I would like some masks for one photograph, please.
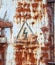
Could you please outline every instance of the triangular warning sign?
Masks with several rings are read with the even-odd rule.
[[[21,36],[26,35],[27,38],[27,35],[32,34],[34,34],[31,28],[27,22],[24,22],[19,32],[18,33],[17,38]]]

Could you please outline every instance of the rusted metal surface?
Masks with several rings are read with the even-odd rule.
[[[33,45],[35,44],[30,44],[26,45],[22,43],[19,44],[19,42],[16,46],[17,51],[16,52],[16,60],[15,58],[16,62],[16,65],[37,65],[38,57],[37,59],[37,54],[38,52],[37,51],[39,47],[39,45],[38,44]],[[44,47],[44,50],[42,47],[42,51],[40,59],[38,63],[40,64],[40,62],[45,63],[47,65],[48,61],[50,61],[48,52],[46,51],[49,51],[49,48],[45,47],[47,48]],[[36,47],[34,46],[36,45]],[[42,56],[42,60],[41,58]],[[44,62],[43,60],[44,58]]]
[[[7,43],[3,43],[1,44],[0,42],[0,65],[5,65],[5,57],[6,53]]]
[[[43,16],[42,17],[42,12],[40,9],[40,13],[38,9],[39,5],[41,6],[39,7],[43,9],[42,10],[46,10],[44,9],[48,6],[47,5],[42,3],[42,2],[42,0],[35,0],[34,1],[34,3],[31,3],[31,6],[30,3],[24,2],[25,3],[19,2],[18,3],[18,7],[16,9],[16,15],[14,16],[17,20],[18,18],[20,19],[24,18],[22,19],[31,19],[32,18],[36,20],[39,18],[41,20]],[[31,11],[34,15],[34,16],[31,15]],[[43,11],[44,15],[45,15],[46,12]],[[41,4],[39,4],[39,1],[41,2]],[[32,6],[32,11],[31,9]],[[22,13],[22,14],[21,15],[21,13]],[[35,15],[35,13],[36,13],[36,14]]]
[[[9,44],[7,49],[7,61],[8,61],[7,63],[7,65],[9,65],[12,64],[12,61],[15,60],[15,62],[14,63],[16,63],[16,65],[42,65],[42,64],[44,65],[45,64],[47,65],[47,62],[50,60],[50,57],[49,56],[50,56],[50,52],[49,49],[50,49],[50,44],[49,43],[48,44],[46,43],[46,44],[45,43],[43,48],[41,44],[39,44],[39,42],[37,41],[37,38],[38,36],[31,36],[27,38],[24,38],[24,35],[23,38],[21,37],[21,39],[19,37],[14,45],[15,45],[15,49],[16,51],[15,51],[15,54],[14,54],[11,51],[8,50],[11,48],[12,51],[14,51],[14,49],[12,48],[11,47],[14,47],[11,43],[10,48],[9,48]],[[18,5],[20,6],[20,8],[19,7],[16,10],[18,12],[16,13],[16,18],[21,18],[21,19],[24,18],[24,19],[30,19],[31,17],[35,19],[38,19],[39,17],[40,21],[41,21],[42,18],[42,14],[41,11],[38,12],[38,11],[35,10],[36,7],[38,7],[38,4],[37,3],[32,4],[32,7],[33,7],[33,13],[35,14],[35,12],[38,13],[35,15],[35,17],[32,17],[30,13],[30,8],[29,8],[30,4],[25,3],[23,4],[23,3],[18,2],[19,4]],[[42,7],[42,4],[40,4],[40,7],[43,8],[44,11],[46,12],[43,12],[45,17],[45,14],[47,14],[47,9],[46,8],[47,6],[45,4],[43,4],[43,7]],[[48,32],[49,30],[46,25],[46,27],[45,26],[44,27],[42,27],[42,31],[43,31],[43,33],[40,33],[40,35],[44,34],[45,32]],[[13,55],[15,55],[15,59],[13,57],[11,61],[10,58],[8,58],[8,56],[10,56],[10,54],[12,55],[13,54]],[[6,24],[3,23],[6,28],[8,26],[8,27],[12,27],[13,26],[7,25],[8,23]],[[29,13],[29,14],[22,15],[20,14],[21,12],[23,12],[23,14],[24,14],[24,12],[26,12]],[[37,1],[38,2],[43,0],[35,0],[35,2]],[[22,7],[23,6],[26,7],[27,5],[28,9]],[[10,64],[8,63],[10,61]],[[46,21],[44,21],[45,23]],[[2,27],[2,24],[1,24]],[[20,13],[18,14],[18,13]],[[49,41],[48,39],[47,39]],[[1,22],[0,22],[1,23]],[[5,25],[6,25],[6,26]],[[10,53],[10,54],[9,54]],[[11,54],[12,53],[12,54]],[[42,64],[41,64],[42,63]]]
[[[5,21],[1,19],[0,20],[0,28],[11,28],[13,26],[11,22]]]
[[[49,53],[50,55],[50,50],[49,52],[50,48],[50,45],[48,44],[44,44],[46,45],[42,47],[42,45],[40,48],[40,45],[36,39],[37,39],[37,36],[30,36],[26,39],[22,38],[18,39],[17,43],[15,45],[16,50],[15,57],[16,55],[15,62],[16,60],[16,65],[36,65],[40,64],[41,65],[40,63],[44,64],[45,63],[47,65],[48,61],[50,61],[49,55],[50,57]],[[40,51],[41,48],[41,52],[37,52]],[[38,58],[39,56],[39,60]],[[32,40],[31,41],[31,39],[32,39]],[[36,41],[35,42],[35,40],[36,40]]]

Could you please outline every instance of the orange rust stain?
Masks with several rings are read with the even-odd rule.
[[[25,2],[23,5],[25,8],[27,6],[29,9],[30,5],[30,4]]]
[[[18,6],[22,6],[23,4],[24,3],[18,2]]]
[[[34,16],[33,18],[37,20],[38,16],[39,15]]]
[[[31,8],[24,8],[24,12],[31,12],[30,9]]]
[[[40,13],[37,15],[33,15],[35,16],[31,17],[31,14],[29,15],[30,14],[26,15],[28,14],[25,15],[23,14],[24,12],[29,13],[31,13],[30,4],[30,3],[25,2],[21,3],[23,2],[18,2],[18,7],[16,8],[16,12],[21,13],[22,12],[22,15],[20,16],[18,16],[18,18],[22,18],[23,17],[25,19],[30,19],[31,18],[35,19],[39,19],[40,22],[42,19],[42,13],[40,9]],[[38,10],[37,9],[39,5],[40,5],[40,7],[44,9],[45,12],[43,12],[44,14],[45,15],[47,11],[45,8],[47,7],[47,5],[42,3],[42,2],[40,3],[42,4],[37,4],[41,1],[43,1],[41,0],[34,0],[36,2],[31,4],[32,8],[32,12],[35,14],[37,12],[38,14]],[[32,0],[31,0],[31,1],[32,1]]]
[[[38,7],[38,3],[33,3],[32,6],[33,8],[37,8]]]
[[[46,51],[50,49],[47,47],[42,47],[41,50]]]
[[[30,62],[34,65],[37,62],[38,59],[34,57],[35,54],[33,52],[37,47],[35,48],[33,47],[32,48],[29,48],[29,47],[28,48],[22,48],[23,47],[22,45],[16,45],[16,47],[18,51],[16,52],[16,65],[23,65],[25,61],[26,63],[25,65],[27,65],[27,61]],[[48,53],[47,52],[42,52],[42,54],[41,54],[42,56],[40,57],[40,61],[39,62],[41,61],[42,63],[47,63],[46,61],[48,60],[43,60],[47,58],[48,59]],[[41,49],[42,51],[48,51],[49,49],[48,47],[41,47]],[[32,50],[29,52],[29,49]],[[25,54],[23,55],[23,53]],[[25,44],[22,44],[25,45]],[[43,59],[43,58],[45,58]],[[23,55],[23,56],[22,55]],[[41,59],[42,58],[42,59]],[[29,65],[29,64],[28,65]]]
[[[7,43],[2,44],[4,43],[0,44],[0,52],[1,56],[0,61],[0,65],[4,65],[5,61],[4,62],[5,56],[6,55],[4,55],[7,47]]]
[[[33,53],[29,53],[29,57],[32,64],[36,63],[35,62],[36,60],[36,62],[38,61],[34,58],[34,54]]]
[[[25,11],[23,7],[19,7],[15,9],[17,10],[15,11],[20,12],[24,12]]]
[[[45,4],[43,4],[43,8],[46,8],[48,6]]]
[[[20,50],[18,52],[16,52],[16,63],[17,65],[22,65],[22,63],[29,61],[33,64],[35,63],[36,59],[34,58],[34,53],[32,52],[31,53],[28,52],[28,49],[26,50],[25,49],[22,49],[19,47],[16,48]],[[22,57],[23,54],[23,50],[24,50],[24,56]],[[29,57],[29,59],[28,58]],[[21,51],[20,51],[21,50]],[[25,65],[26,65],[26,64]]]
[[[33,25],[36,23],[34,22],[30,23]]]
[[[42,54],[44,58],[48,58],[48,53],[42,53]]]
[[[43,33],[40,33],[41,36]]]
[[[44,32],[46,32],[47,30],[47,33],[49,29],[47,27],[43,27],[40,29]]]
[[[43,1],[41,0],[33,0],[36,2]]]

